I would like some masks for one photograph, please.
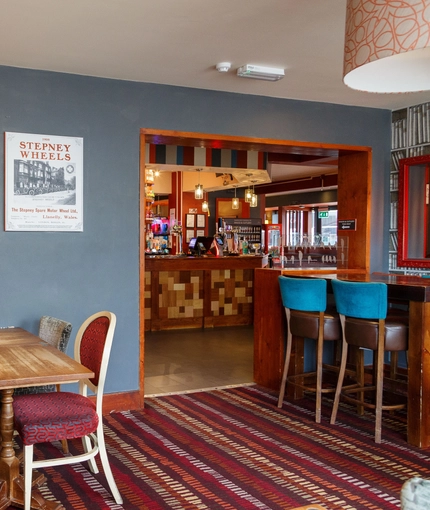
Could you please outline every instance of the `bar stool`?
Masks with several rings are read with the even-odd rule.
[[[330,423],[334,424],[336,420],[340,397],[349,402],[356,403],[375,410],[375,443],[381,443],[382,410],[402,409],[406,404],[383,405],[384,351],[398,351],[407,350],[408,342],[408,327],[404,322],[386,319],[388,303],[387,294],[387,286],[383,283],[357,282],[349,282],[338,280],[332,280],[332,284],[336,305],[342,327],[342,351],[340,371]],[[342,388],[349,345],[372,350],[376,361],[376,367],[374,367],[374,380],[372,385],[367,386],[359,381],[354,387]],[[366,391],[372,391],[375,395],[375,403],[367,401],[363,398]],[[357,397],[350,396],[351,393],[358,393]]]
[[[327,306],[327,283],[325,279],[313,278],[309,279],[278,276],[283,305],[285,309],[287,321],[287,336],[285,360],[282,379],[278,401],[278,408],[282,407],[287,382],[308,391],[316,393],[316,412],[315,421],[320,424],[321,416],[321,403],[322,393],[334,392],[336,387],[322,388],[323,362],[323,344],[325,340],[330,341],[341,340],[341,331],[339,317],[335,311],[332,313],[326,310]],[[317,340],[316,371],[288,376],[289,366],[291,357],[292,341],[293,336]],[[305,384],[305,378],[316,375],[316,384]]]

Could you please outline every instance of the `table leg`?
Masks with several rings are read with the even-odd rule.
[[[13,506],[23,508],[24,504],[24,482],[23,478],[20,474],[20,460],[16,457],[13,445],[14,419],[13,418],[13,389],[3,389],[1,392],[1,408],[0,423],[1,439],[0,462],[0,510]],[[33,489],[32,495],[31,508],[42,510],[58,510],[64,508],[61,504],[54,502],[44,500],[38,491]],[[39,476],[36,483],[40,484],[41,480]]]

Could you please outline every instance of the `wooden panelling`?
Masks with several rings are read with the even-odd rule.
[[[282,304],[278,281],[281,270],[271,269],[255,269],[254,283],[254,382],[263,386],[273,389],[278,390],[282,375],[284,348],[285,314]]]
[[[145,294],[145,317],[150,316],[145,325],[145,329],[154,331],[168,329],[214,327],[253,324],[254,269],[267,263],[267,257],[244,257],[212,257],[202,258],[184,257],[148,258],[145,282],[151,281],[150,285],[146,284],[146,289],[150,288],[150,295]]]
[[[370,270],[370,200],[371,178],[371,152],[358,152],[356,153],[342,153],[339,157],[338,182],[338,220],[356,220],[356,231],[342,231],[342,236],[347,236],[349,240],[348,269],[359,269]]]

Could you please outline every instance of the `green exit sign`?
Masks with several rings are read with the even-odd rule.
[[[319,219],[324,218],[328,218],[329,216],[329,211],[319,211],[318,214]]]

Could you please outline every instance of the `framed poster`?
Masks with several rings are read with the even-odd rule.
[[[186,242],[189,243],[189,242],[194,236],[194,230],[192,229],[187,229],[186,232]]]
[[[195,215],[193,214],[186,214],[186,227],[189,228],[194,228],[195,226]]]
[[[203,214],[198,214],[197,217],[197,228],[205,228],[205,215]]]
[[[8,132],[5,132],[5,231],[83,231],[83,138]]]
[[[205,231],[203,230],[196,230],[196,237],[200,237],[200,236],[204,237],[205,235]]]

